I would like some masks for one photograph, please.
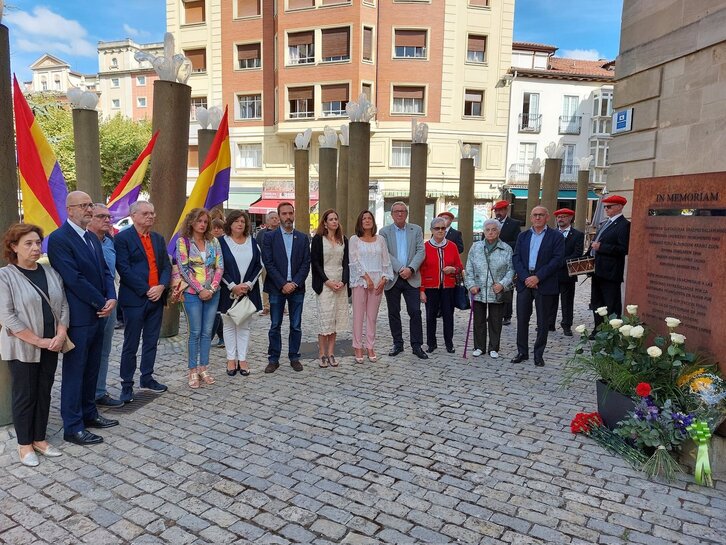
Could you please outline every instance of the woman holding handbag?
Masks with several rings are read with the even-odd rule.
[[[234,376],[239,370],[240,376],[248,376],[250,373],[246,355],[250,336],[249,318],[238,325],[234,319],[226,314],[235,299],[246,297],[254,304],[255,312],[262,308],[259,286],[257,280],[262,269],[260,250],[254,237],[250,236],[251,223],[248,213],[240,210],[233,210],[228,214],[224,223],[225,235],[219,238],[223,261],[223,273],[219,306],[219,311],[222,315],[223,333],[227,355],[227,375]]]
[[[223,263],[219,241],[211,235],[210,213],[204,208],[194,208],[184,218],[176,244],[175,258],[181,277],[188,286],[184,293],[183,303],[189,326],[188,352],[189,386],[194,389],[199,388],[201,379],[209,386],[215,382],[208,369],[212,330],[219,299],[219,288],[223,272]]]
[[[18,453],[21,464],[32,467],[40,464],[36,452],[48,457],[61,456],[61,452],[46,441],[46,434],[52,389],[59,351],[71,349],[72,345],[66,336],[69,319],[69,309],[60,275],[48,265],[39,265],[43,233],[39,226],[28,224],[14,224],[4,235],[4,258],[10,264],[0,270],[0,357],[8,362],[12,381],[12,415],[18,443]]]
[[[466,267],[465,285],[474,298],[474,349],[471,355],[478,357],[487,349],[491,358],[499,358],[500,341],[504,310],[504,292],[512,289],[514,272],[512,261],[512,250],[510,246],[499,239],[500,225],[497,220],[491,219],[484,222],[484,240],[474,243],[468,255]],[[489,339],[487,346],[487,330]]]
[[[426,312],[427,352],[432,353],[437,347],[436,333],[437,325],[437,315],[441,314],[443,321],[443,335],[447,353],[454,353],[453,339],[454,321],[454,300],[456,284],[456,275],[462,272],[463,266],[459,255],[457,246],[446,238],[446,220],[440,216],[432,220],[430,226],[432,238],[424,244],[425,257],[420,269],[421,275],[420,300],[425,304]]]

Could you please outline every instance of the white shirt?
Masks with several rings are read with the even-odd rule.
[[[247,237],[245,242],[241,244],[234,241],[229,235],[225,235],[224,239],[228,246],[240,273],[241,278],[244,278],[245,274],[251,263],[253,258],[253,250],[250,236]],[[227,283],[228,287],[230,290],[238,284],[233,283]],[[249,282],[244,283],[251,288],[252,284]]]

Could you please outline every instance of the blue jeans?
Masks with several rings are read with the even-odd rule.
[[[95,399],[101,398],[108,392],[106,387],[109,358],[112,347],[113,336],[116,323],[116,313],[112,312],[106,320],[103,332],[103,341],[99,371],[96,388]]]
[[[301,324],[304,296],[304,292],[296,292],[289,295],[285,295],[281,293],[269,293],[271,324],[268,336],[269,337],[268,360],[271,363],[279,363],[282,348],[281,331],[281,327],[285,305],[286,301],[288,305],[290,326],[288,346],[288,354],[290,361],[300,360],[300,356],[299,352],[302,335]]]
[[[209,355],[211,344],[212,330],[217,310],[220,294],[218,290],[210,300],[202,301],[196,294],[184,293],[184,308],[187,316],[189,332],[188,347],[188,367],[193,370],[197,365],[204,366],[209,365]]]

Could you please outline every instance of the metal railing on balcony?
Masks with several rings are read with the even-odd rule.
[[[560,181],[573,182],[577,181],[578,172],[578,168],[576,164],[572,163],[563,163],[561,168]]]
[[[519,115],[519,132],[539,133],[541,129],[541,124],[542,114],[523,114],[525,113]]]
[[[559,134],[566,135],[579,135],[581,132],[582,116],[559,116]]]
[[[509,168],[508,173],[508,177],[510,181],[524,182],[528,181],[530,172],[529,168],[530,166],[529,164],[519,163],[513,163]]]

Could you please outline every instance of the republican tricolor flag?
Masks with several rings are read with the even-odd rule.
[[[210,209],[227,201],[229,197],[230,181],[231,159],[228,122],[228,111],[225,107],[225,112],[196,182],[183,210],[167,248],[170,255],[174,254],[175,247],[184,218],[192,209],[202,207]]]
[[[37,122],[20,88],[17,80],[14,76],[14,107],[17,145],[17,157],[22,198],[23,222],[40,226],[46,237],[63,223],[67,217],[65,203],[67,195],[66,182],[54,153]]]
[[[108,200],[107,206],[112,216],[112,221],[116,222],[129,215],[129,211],[130,205],[137,201],[140,193],[141,187],[159,131],[157,131],[152,137],[149,143],[129,169],[112,193]]]

